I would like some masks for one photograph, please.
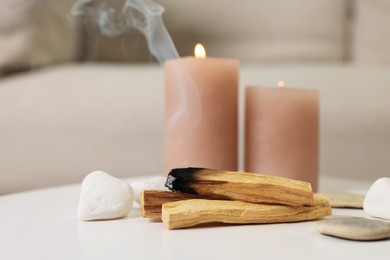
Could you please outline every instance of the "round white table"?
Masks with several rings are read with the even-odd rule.
[[[344,240],[319,234],[315,229],[315,221],[284,224],[240,225],[219,225],[208,227],[168,230],[159,222],[153,222],[138,215],[138,209],[134,209],[126,218],[116,220],[83,222],[77,219],[76,211],[81,184],[44,189],[8,195],[0,197],[0,259],[51,259],[169,259],[316,259],[388,259],[390,254],[390,239],[372,242],[363,242]],[[370,183],[330,178],[322,178],[320,182],[320,190],[341,189],[348,191],[363,193],[369,188]],[[366,216],[363,210],[351,209],[333,209],[333,215]],[[126,180],[131,182],[135,178]]]

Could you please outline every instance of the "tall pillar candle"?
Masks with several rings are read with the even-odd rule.
[[[317,190],[318,186],[318,154],[319,142],[318,138],[319,132],[319,93],[315,90],[280,87],[270,88],[246,87],[245,146],[245,170],[249,172],[268,174],[306,181],[311,183],[313,190]]]
[[[165,63],[165,98],[164,171],[166,175],[172,168],[187,167],[201,167],[231,170],[237,170],[238,124],[238,83],[239,61],[231,59],[186,57],[175,60],[170,60]]]

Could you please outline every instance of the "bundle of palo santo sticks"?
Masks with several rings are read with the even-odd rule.
[[[238,224],[271,223],[294,222],[318,219],[331,214],[331,208],[326,198],[320,195],[313,195],[310,183],[274,176],[241,172],[234,172],[200,168],[181,168],[170,171],[165,185],[172,191],[145,190],[141,195],[141,215],[146,218],[161,219],[168,230],[189,227],[205,223],[218,222]]]

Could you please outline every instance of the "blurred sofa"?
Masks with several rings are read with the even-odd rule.
[[[70,15],[74,0],[59,1],[37,0],[7,0],[0,3],[0,122],[0,194],[69,183],[80,182],[87,173],[99,169],[120,177],[162,174],[163,89],[164,85],[163,68],[150,56],[143,36],[134,30],[109,38],[99,33],[99,22],[107,10],[116,19],[122,7],[122,1],[88,1],[89,13],[77,17]],[[240,99],[246,85],[272,86],[280,79],[285,80],[288,86],[320,89],[321,96],[320,174],[340,177],[370,180],[390,175],[390,58],[390,32],[387,25],[390,21],[390,2],[385,0],[331,0],[221,1],[158,0],[166,9],[164,21],[181,56],[192,55],[193,46],[199,41],[205,44],[209,56],[238,58],[241,62]],[[108,4],[104,9],[96,8]],[[240,136],[242,140],[242,119]]]

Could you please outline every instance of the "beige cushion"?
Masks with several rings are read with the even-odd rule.
[[[383,63],[390,64],[390,0],[356,0],[354,23],[352,27],[352,34],[353,38],[352,43],[352,51],[351,55],[352,61],[360,63]]]
[[[104,170],[118,177],[162,174],[163,159],[162,155],[163,81],[163,69],[157,66],[101,65],[86,65],[61,66],[0,80],[0,194],[28,189],[76,182],[80,182],[86,174],[94,170]],[[240,89],[247,85],[259,85],[268,86],[275,85],[277,80],[284,79],[287,85],[320,89],[321,101],[321,129],[320,174],[361,179],[372,181],[380,177],[389,176],[390,162],[388,158],[390,151],[390,103],[387,99],[390,95],[390,75],[387,67],[363,67],[320,65],[311,64],[304,66],[242,66]]]
[[[69,15],[69,11],[74,0],[49,1],[41,0],[1,0],[0,5],[0,71],[25,69],[43,65],[65,61],[75,60],[78,50],[78,27],[74,18]]]
[[[155,60],[149,52],[146,41],[143,35],[136,31],[129,31],[122,35],[111,37],[100,35],[97,31],[84,28],[84,44],[82,58],[85,61],[117,62],[151,62]]]
[[[345,42],[346,0],[298,0],[294,1],[280,0],[273,1],[261,0],[246,0],[236,1],[216,0],[210,1],[202,0],[198,1],[188,0],[155,0],[166,8],[164,19],[166,26],[172,37],[181,56],[193,55],[193,48],[197,42],[204,42],[210,56],[229,57],[239,58],[242,62],[319,61],[340,61],[344,59]],[[138,56],[137,60],[150,61],[144,41],[140,35],[133,32],[124,36],[112,39],[99,35],[95,32],[86,35],[89,48],[84,51],[97,60],[134,60],[134,56]]]
[[[161,70],[151,72],[140,67],[79,65],[53,68],[9,78],[0,82],[0,120],[1,124],[0,135],[0,194],[20,190],[81,181],[84,176],[94,170],[103,170],[119,177],[134,175],[158,174],[162,172],[162,103],[163,83]]]
[[[319,0],[315,1],[307,0],[289,1],[283,0],[269,1],[265,0],[255,1],[251,0],[233,1],[218,0],[212,1],[193,1],[159,0],[166,8],[166,24],[174,39],[179,51],[183,55],[192,55],[195,43],[199,41],[205,42],[211,56],[238,57],[243,61],[258,62],[293,61],[341,61],[344,56],[344,34],[346,2],[342,0]]]
[[[153,70],[127,66],[69,65],[71,66],[56,67],[4,79],[0,83],[0,194],[21,190],[81,181],[85,175],[94,170],[103,170],[119,177],[135,175],[160,174],[162,167],[162,99],[163,93],[162,80],[162,70]]]

